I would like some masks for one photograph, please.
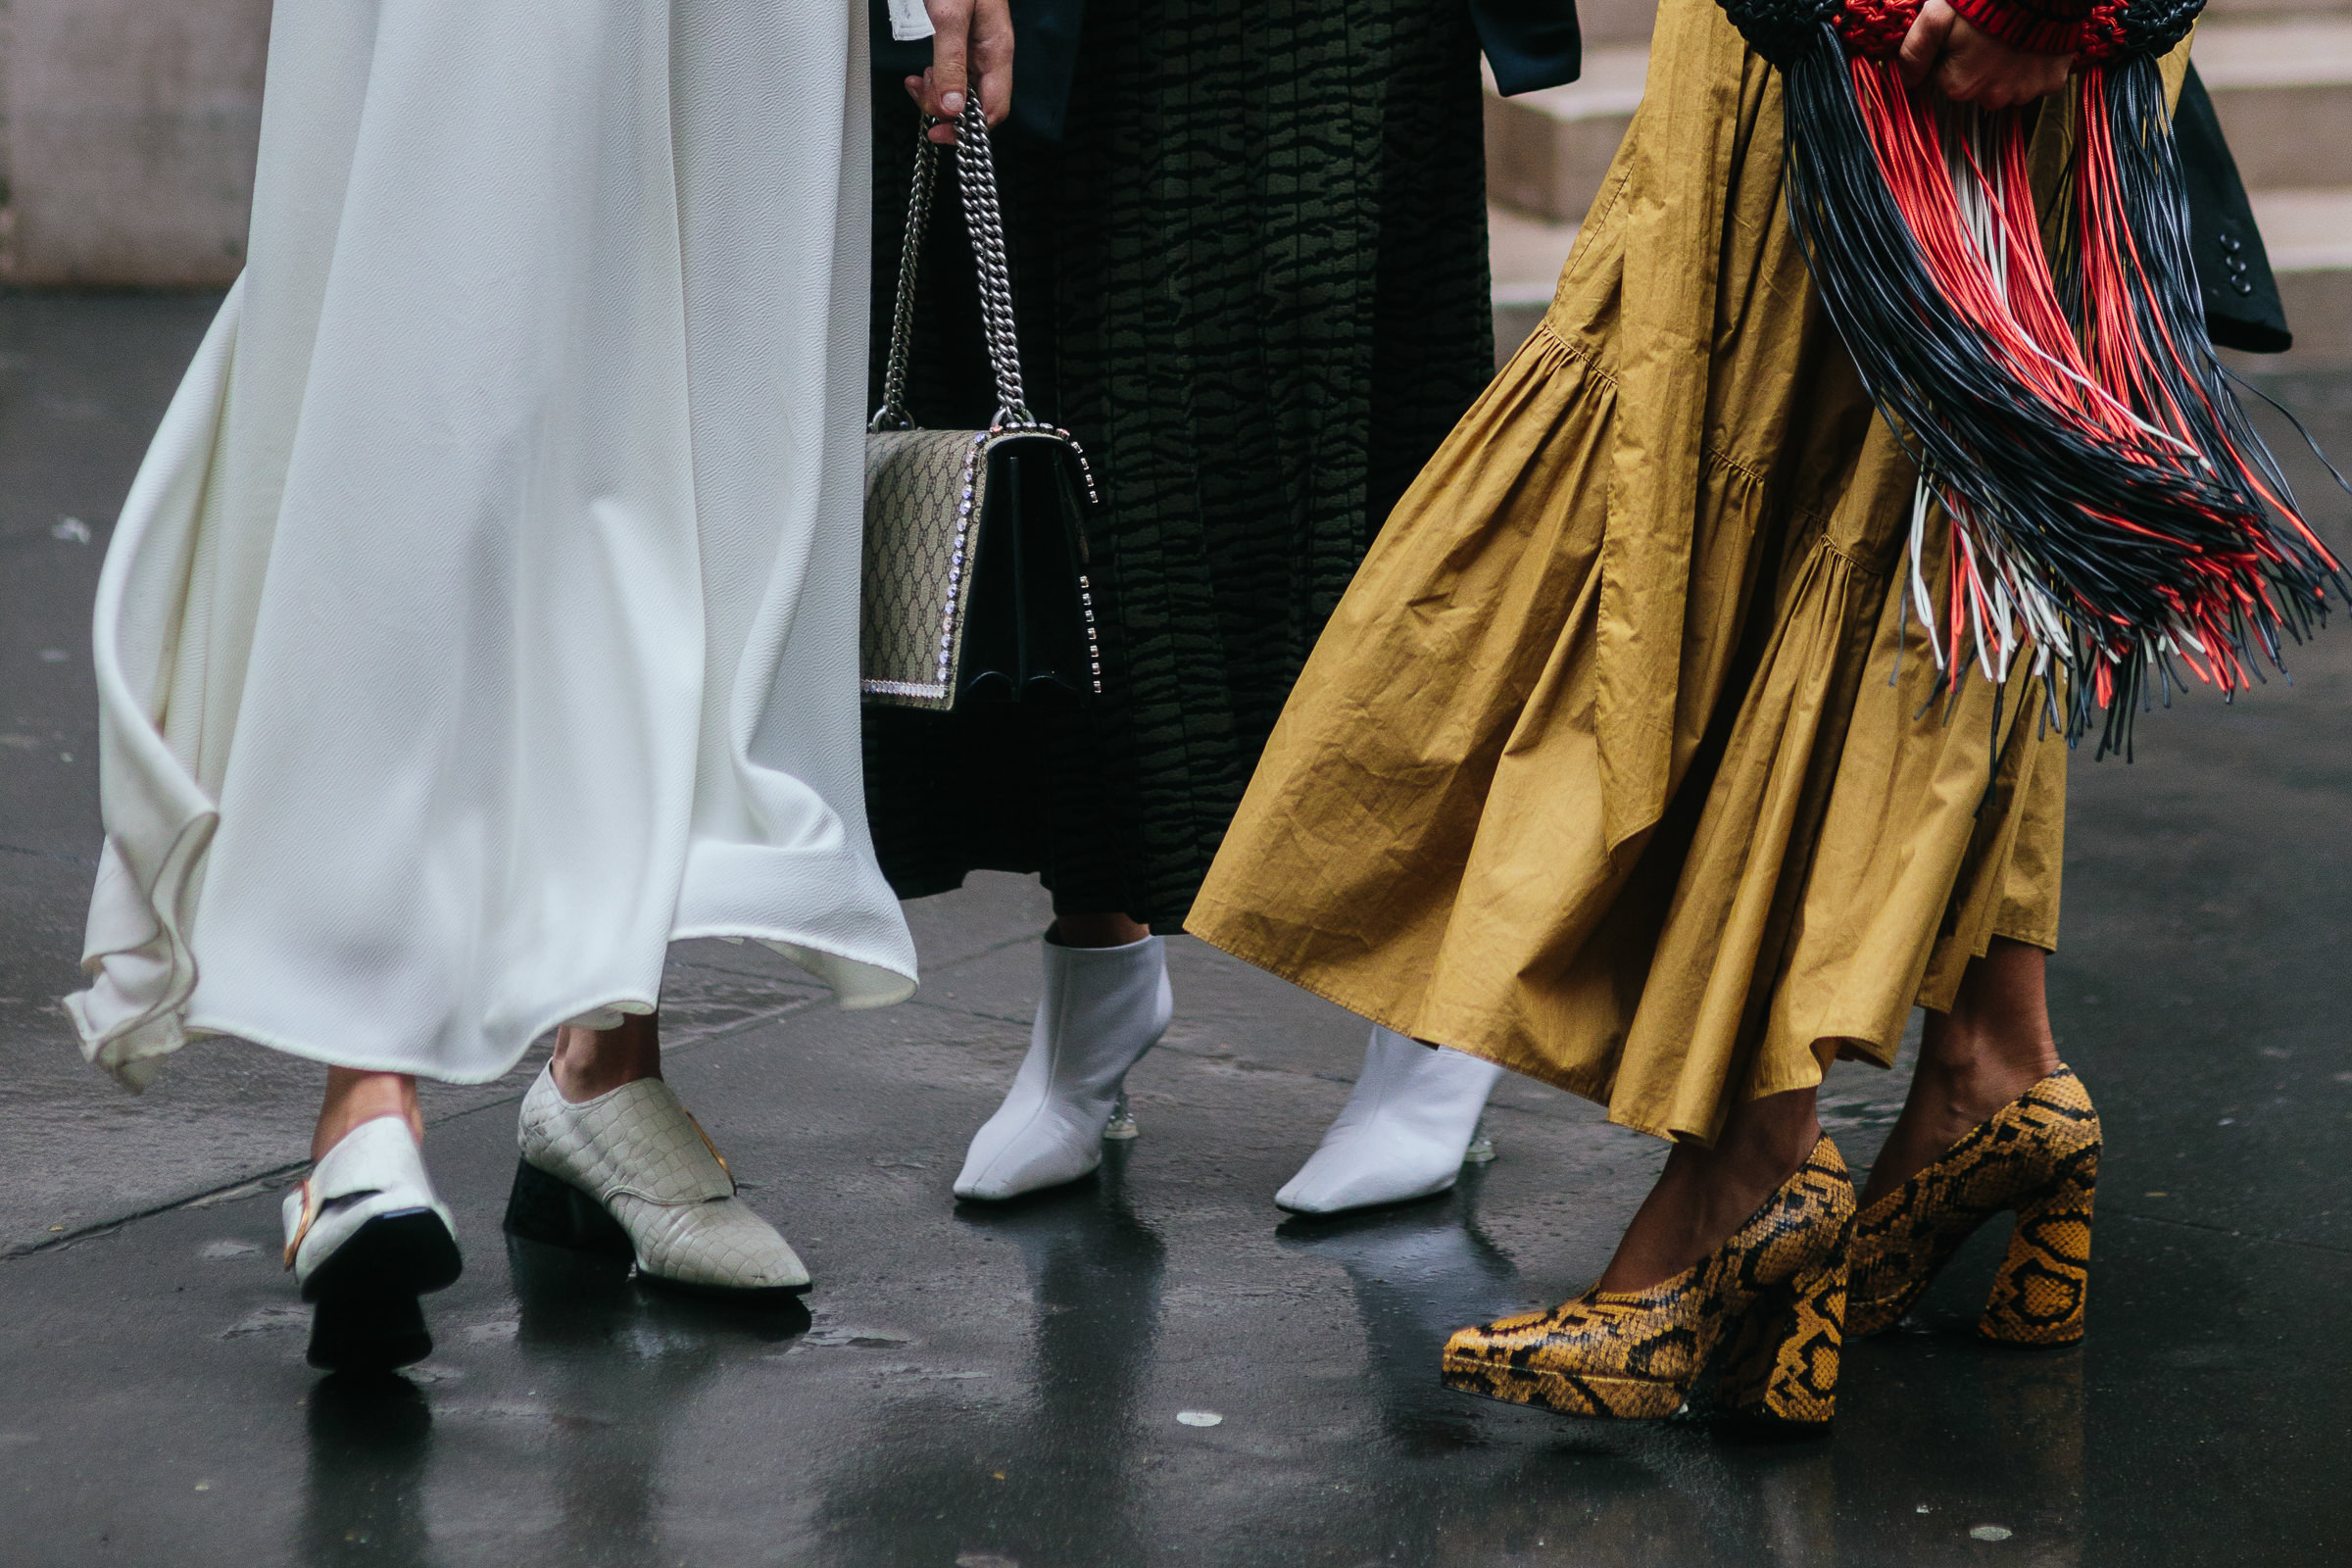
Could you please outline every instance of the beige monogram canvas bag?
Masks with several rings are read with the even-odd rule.
[[[1098,498],[1084,454],[1069,432],[1037,420],[1025,404],[996,185],[985,123],[975,103],[957,120],[957,182],[975,252],[983,319],[999,403],[987,430],[916,429],[904,407],[920,257],[941,148],[919,137],[882,406],[868,424],[860,634],[860,687],[867,703],[948,710],[962,701],[1088,700],[1102,693],[1102,662],[1084,524]]]

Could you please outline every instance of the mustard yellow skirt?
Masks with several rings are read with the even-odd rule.
[[[1915,470],[1872,406],[1811,285],[1783,212],[1780,81],[1707,0],[1665,0],[1643,102],[1539,329],[1471,410],[1394,513],[1304,668],[1188,922],[1200,938],[1396,1030],[1484,1057],[1599,1102],[1627,1127],[1710,1142],[1741,1100],[1813,1085],[1840,1053],[1890,1065],[1912,1004],[1948,1009],[1966,965],[1997,936],[2053,949],[2058,925],[2067,752],[2037,680],[2022,666],[2003,687],[1974,672],[1950,693],[1904,592]],[[1925,575],[1942,581],[1941,549],[1932,544]]]

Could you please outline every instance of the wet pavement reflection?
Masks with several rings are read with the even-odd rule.
[[[434,1423],[425,1392],[409,1379],[394,1377],[336,1377],[323,1380],[310,1396],[307,1422],[308,1451],[299,1538],[301,1557],[323,1568],[386,1561],[422,1564],[429,1562],[429,1533],[423,1513],[423,1484]]]
[[[824,1519],[851,1562],[943,1561],[993,1552],[1014,1561],[1149,1561],[1142,1402],[1156,1352],[1166,1248],[1129,1202],[1124,1175],[1133,1145],[1113,1144],[1094,1180],[999,1206],[958,1203],[955,1220],[1012,1245],[1029,1287],[1031,1319],[1023,1396],[1014,1409],[988,1420],[985,1407],[959,1397],[956,1384],[976,1381],[949,1374],[928,1396],[904,1403],[847,1460]]]

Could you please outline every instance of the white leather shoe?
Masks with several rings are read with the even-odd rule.
[[[715,1149],[664,1081],[643,1078],[581,1103],[567,1102],[545,1067],[521,1103],[518,1132],[521,1159],[504,1223],[508,1232],[531,1240],[632,1257],[642,1277],[689,1290],[725,1294],[798,1292],[809,1286],[808,1272],[781,1235],[737,1197],[735,1183]]]
[[[463,1270],[452,1218],[432,1188],[406,1118],[390,1114],[366,1121],[345,1135],[283,1200],[284,1265],[295,1273],[303,1299],[317,1303],[309,1360],[326,1370],[383,1370],[419,1361],[432,1348],[416,1298],[453,1284]]]
[[[1165,968],[1164,939],[1154,936],[1116,948],[1085,949],[1044,943],[1044,989],[1033,1027],[1032,1044],[1001,1107],[975,1135],[953,1190],[958,1198],[996,1201],[1075,1180],[1100,1166],[1104,1136],[1133,1137],[1132,1123],[1122,1113],[1124,1076],[1163,1034],[1172,1015],[1172,995]]]
[[[1446,1049],[1433,1049],[1385,1027],[1373,1027],[1363,1069],[1348,1102],[1309,1159],[1275,1198],[1282,1209],[1308,1214],[1329,1214],[1432,1196],[1452,1189],[1466,1157],[1473,1157],[1473,1143],[1487,1099],[1502,1071],[1498,1065]]]

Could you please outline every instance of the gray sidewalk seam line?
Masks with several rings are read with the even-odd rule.
[[[1320,1070],[1300,1069],[1270,1065],[1249,1058],[1194,1049],[1163,1042],[1152,1047],[1152,1054],[1175,1055],[1198,1061],[1228,1061],[1255,1072],[1353,1086],[1358,1079]],[[1032,1020],[971,1008],[948,1005],[918,997],[901,1004],[957,1017],[981,1018],[1017,1027],[1029,1025]],[[1485,1109],[1548,1118],[1553,1114],[1549,1109],[1491,1101]]]
[[[812,976],[807,981],[783,979],[769,973],[746,970],[705,960],[681,959],[671,960],[681,967],[690,967],[746,978],[762,980],[781,985],[808,985],[821,988],[823,982]],[[1017,944],[1035,940],[1042,932],[1009,939],[942,965],[937,972],[948,973]],[[910,1004],[920,1004],[919,992],[917,997],[907,999]],[[821,994],[813,1000],[821,1002],[824,998]]]
[[[930,1012],[960,1017],[979,1018],[1002,1023],[1015,1027],[1030,1025],[1034,1020],[997,1013],[974,1007],[965,1007],[948,1003],[923,999],[919,994],[901,1005],[923,1009]]]
[[[781,987],[801,987],[822,991],[822,982],[813,979],[804,982],[780,977],[770,973],[739,969],[722,964],[687,959],[670,959],[668,964],[682,968],[693,968],[701,971],[730,975],[734,977],[758,980]]]
[[[61,863],[72,864],[94,868],[99,864],[98,858],[73,856],[53,852],[30,849],[16,845],[0,842],[0,853],[4,853]]]
[[[1037,931],[1004,939],[964,956],[942,965],[939,972],[952,972],[986,957],[992,956],[1010,948],[1038,941],[1044,936],[1045,927]]]
[[[267,1182],[311,1164],[307,1159],[240,1178],[206,1191],[172,1200],[126,1214],[95,1222],[71,1232],[44,1239],[29,1246],[15,1244],[0,1249],[0,1264],[66,1248],[70,1245],[115,1233],[132,1223],[191,1205],[206,1199],[249,1185]]]
[[[2261,1235],[2207,1222],[2123,1210],[2120,1217],[2149,1223],[2188,1228],[2254,1242],[2287,1246],[2344,1256],[2352,1256],[2352,1248],[2300,1239],[2280,1234]]]
[[[32,1245],[14,1244],[0,1250],[0,1263],[35,1255],[148,1218],[189,1206],[247,1185],[268,1182],[310,1165],[308,1158],[231,1180],[126,1214],[106,1218]],[[682,1054],[741,1032],[819,1005],[826,998],[808,998],[662,1048],[665,1055]],[[445,1126],[483,1111],[516,1104],[528,1089],[426,1119],[427,1129]]]
[[[127,1214],[110,1217],[31,1245],[14,1244],[0,1250],[0,1263],[35,1255],[151,1217],[178,1209],[245,1185],[270,1180],[309,1165],[307,1158],[243,1177],[167,1200]],[[685,1054],[758,1026],[817,1007],[829,999],[822,994],[795,999],[791,1003],[663,1048],[665,1054]],[[481,1111],[518,1103],[526,1090],[427,1119],[427,1128],[440,1127]],[[945,966],[949,971],[1033,937],[1013,938]],[[911,1001],[906,1005],[924,1005]]]

